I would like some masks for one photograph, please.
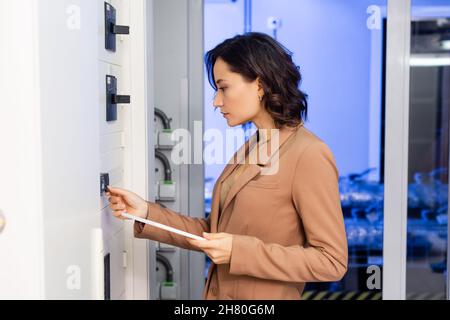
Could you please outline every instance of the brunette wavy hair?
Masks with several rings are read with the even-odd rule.
[[[299,69],[292,60],[292,53],[286,48],[267,34],[255,32],[249,32],[226,40],[205,54],[205,61],[209,84],[217,91],[213,70],[215,62],[219,58],[226,62],[232,72],[239,73],[248,81],[253,81],[259,78],[264,91],[263,105],[273,119],[277,128],[284,126],[294,127],[307,120],[307,95],[299,89],[302,78]]]

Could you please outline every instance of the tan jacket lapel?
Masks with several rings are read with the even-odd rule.
[[[278,161],[280,154],[280,149],[299,128],[296,129],[285,129],[279,131],[279,143],[265,143],[260,146],[260,154],[264,156],[257,161],[256,158],[249,160],[250,164],[248,164],[244,172],[240,175],[232,186],[225,199],[222,210],[218,214],[219,217],[217,227],[222,220],[228,206],[236,195],[247,183],[264,170],[271,170],[274,166],[278,165]],[[220,193],[221,182],[226,179],[232,171],[237,165],[236,163],[230,165],[218,181],[216,193],[217,200],[216,208],[218,208]],[[246,151],[250,148],[251,151],[255,150],[256,134],[248,140],[244,146]],[[245,158],[245,152],[244,154],[241,149],[235,155],[241,164]],[[269,147],[273,148],[273,152],[270,153],[271,156],[263,157],[268,154],[267,151]]]
[[[218,178],[215,184],[212,196],[212,200],[210,217],[211,221],[211,232],[213,233],[217,232],[218,221],[219,217],[219,207],[221,191],[222,183],[231,173],[235,168],[240,161],[241,160],[239,156],[245,153],[251,147],[250,142],[255,141],[256,133],[249,138],[246,142],[233,156],[225,167],[221,174]]]

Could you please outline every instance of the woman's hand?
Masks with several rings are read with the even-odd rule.
[[[130,214],[144,219],[147,217],[148,209],[148,203],[143,199],[134,193],[124,189],[115,188],[108,186],[108,190],[110,190],[106,194],[110,203],[109,206],[113,212],[113,215],[118,218],[123,220],[127,218],[125,218],[120,215],[124,212],[126,212]]]
[[[207,233],[203,232],[203,237],[207,239],[206,241],[202,240],[198,240],[187,238],[187,241],[193,246],[205,252],[215,264],[226,264],[230,263],[232,249],[232,245],[233,235],[226,233]]]

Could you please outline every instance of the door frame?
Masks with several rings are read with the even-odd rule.
[[[427,17],[438,17],[442,15],[441,7],[437,10],[426,10],[422,7],[412,7],[411,0],[388,0],[387,21],[386,92],[385,165],[384,229],[383,244],[383,286],[382,294],[384,300],[406,300],[407,233],[408,163],[409,129],[410,58],[411,22],[415,15]],[[450,248],[450,239],[447,238],[447,270],[450,270],[450,256],[448,248]],[[450,278],[447,276],[446,291],[446,299],[450,300]],[[449,9],[445,6],[444,13],[450,13]],[[448,234],[450,228],[448,223]]]
[[[408,160],[409,106],[410,65],[409,67],[410,51],[411,13],[411,0],[388,0],[387,15],[386,69],[386,100],[385,123],[385,148],[384,221],[383,244],[383,279],[382,294],[383,300],[404,300],[406,295],[407,212]]]

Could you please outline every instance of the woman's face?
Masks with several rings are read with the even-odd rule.
[[[249,121],[253,121],[256,116],[263,110],[259,97],[263,95],[263,91],[257,79],[255,81],[251,82],[246,81],[240,74],[231,72],[226,62],[219,58],[218,57],[213,69],[215,81],[218,89],[213,102],[214,107],[218,107],[225,118],[226,118],[228,125],[232,127],[243,124]]]

